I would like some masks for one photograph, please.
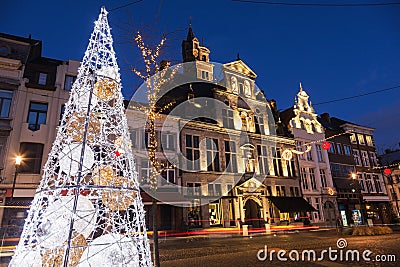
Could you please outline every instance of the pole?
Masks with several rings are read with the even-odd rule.
[[[14,194],[16,183],[16,181],[19,169],[19,165],[17,163],[15,166],[15,170],[13,182],[11,196],[11,200],[13,200]]]
[[[160,267],[159,254],[158,234],[158,230],[157,223],[158,222],[157,215],[157,201],[155,197],[156,196],[153,196],[152,201],[152,207],[153,227],[153,239],[154,243],[153,246],[153,250],[154,266],[156,267]]]

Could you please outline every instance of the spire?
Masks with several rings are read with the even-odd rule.
[[[239,52],[237,54],[237,60],[236,58],[237,62],[239,60],[241,60]]]
[[[190,22],[187,36],[187,41],[192,41],[195,37],[195,36],[192,29],[192,25]]]
[[[300,81],[300,92],[302,92],[303,91],[302,84]]]

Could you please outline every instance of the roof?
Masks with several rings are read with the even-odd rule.
[[[235,61],[223,64],[223,67],[226,68],[242,73],[251,78],[254,79],[257,77],[256,73],[247,65],[240,59],[235,60]]]
[[[397,151],[392,151],[389,153],[384,154],[379,156],[381,161],[382,165],[386,166],[388,165],[400,163],[400,150],[395,150]]]
[[[41,42],[41,40],[37,40],[35,39],[29,38],[18,36],[13,35],[9,34],[3,33],[0,32],[0,38],[2,38],[14,40],[16,41],[25,43],[30,44],[35,44],[39,42]]]

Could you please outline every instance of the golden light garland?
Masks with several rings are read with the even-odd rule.
[[[87,246],[87,242],[85,238],[81,234],[77,235],[77,233],[73,231],[73,238],[71,242],[71,247],[69,255],[68,267],[76,266],[79,262],[82,255],[84,251]],[[63,266],[63,264],[65,249],[63,248],[58,248],[54,250],[46,250],[42,258],[43,267],[59,267]]]
[[[127,178],[120,176],[114,175],[114,169],[110,166],[102,165],[94,172],[99,174],[95,176],[94,175],[93,180],[94,184],[102,186],[113,186],[118,188],[112,189],[103,189],[102,193],[101,193],[103,204],[107,206],[109,209],[114,211],[119,210],[123,210],[127,209],[133,203],[137,196],[136,192],[128,189],[124,190],[123,188],[130,188],[134,187],[134,182]]]
[[[107,78],[103,78],[101,79],[95,83],[94,88],[94,93],[98,98],[103,100],[106,101],[112,100],[115,96],[115,92],[117,91],[117,83],[113,79]]]
[[[67,127],[66,128],[66,133],[69,134],[74,142],[81,143],[83,140],[85,128],[86,113],[84,110],[79,112],[73,113],[66,123]],[[92,114],[90,114],[89,117],[87,141],[92,142],[94,141],[96,137],[100,134],[100,130],[101,126],[100,121]]]

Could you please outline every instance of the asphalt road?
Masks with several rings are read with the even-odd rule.
[[[381,236],[367,236],[363,237],[338,235],[335,231],[279,233],[275,235],[261,235],[249,237],[212,235],[187,238],[160,239],[160,253],[161,267],[192,267],[203,266],[207,267],[256,266],[350,266],[400,266],[400,233]],[[263,262],[256,257],[259,250],[265,250],[265,245],[267,245],[268,257]],[[316,260],[312,261],[312,252],[304,254],[304,260],[302,260],[302,254],[304,250],[315,250]],[[358,250],[360,261],[352,261],[352,250]],[[344,238],[348,244],[344,248],[341,242],[339,249],[337,242],[339,238]],[[287,258],[287,261],[279,261],[276,254],[280,250],[285,250],[280,258]],[[328,250],[323,255],[324,260],[318,261],[323,249]],[[371,253],[366,252],[365,257],[368,261],[363,260],[362,252],[370,249]],[[331,259],[338,255],[336,260],[330,260],[329,247],[331,247]],[[296,258],[296,250],[299,254],[299,261],[290,260]],[[276,250],[270,261],[269,257],[272,250]],[[386,258],[389,262],[379,262],[376,260],[382,260]],[[259,254],[261,258],[265,256],[264,251]],[[341,252],[343,261],[339,261]],[[393,254],[397,261],[394,261]]]

